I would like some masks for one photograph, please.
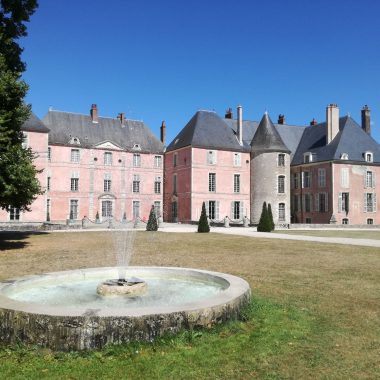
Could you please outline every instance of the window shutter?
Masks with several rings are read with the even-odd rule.
[[[313,212],[313,203],[312,194],[309,195],[310,199],[310,212]],[[311,180],[311,177],[310,178]]]
[[[206,213],[207,217],[209,217],[209,201],[206,201],[205,203]]]
[[[240,219],[243,219],[244,207],[244,202],[240,202]]]
[[[365,189],[367,186],[367,171],[365,171],[364,174],[364,182],[363,185]]]
[[[377,206],[376,197],[376,193],[374,193],[373,196],[373,211],[376,212],[377,212]]]
[[[234,201],[232,201],[231,204],[231,213],[230,218],[233,219],[234,219]]]
[[[364,204],[363,211],[366,212],[367,212],[367,193],[365,193],[363,194],[364,200],[363,198]]]
[[[297,196],[297,203],[298,209],[297,207],[298,212],[301,211],[301,197],[299,196]]]
[[[301,175],[301,188],[304,188],[304,172],[302,172]]]
[[[342,193],[339,193],[338,204],[338,212],[342,212]]]
[[[375,188],[376,186],[376,177],[375,173],[376,174],[374,170],[372,173],[372,187]]]
[[[325,192],[325,210],[327,213],[329,209],[328,208],[329,204],[328,199],[328,194],[329,193]]]
[[[216,201],[216,204],[215,217],[216,220],[219,220],[219,201]]]
[[[305,198],[305,194],[303,194],[302,197],[302,210],[305,211],[305,202],[306,204]]]
[[[315,196],[315,209],[318,213],[320,211],[319,200],[319,193],[316,193]]]

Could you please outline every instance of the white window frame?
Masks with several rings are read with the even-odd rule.
[[[210,165],[215,165],[217,162],[217,154],[215,150],[208,150],[207,153],[207,164]]]
[[[70,162],[75,163],[79,163],[80,161],[80,150],[76,148],[73,148],[71,149]]]
[[[157,194],[161,194],[161,178],[160,176],[156,176],[155,178],[154,187],[154,193]]]
[[[234,153],[233,156],[233,166],[236,167],[240,167],[241,165],[241,153]]]
[[[277,166],[280,167],[285,167],[286,162],[286,158],[285,153],[279,153],[277,159]]]
[[[12,221],[20,221],[21,219],[21,213],[20,209],[16,207],[10,206],[8,211],[9,215],[9,220]]]
[[[326,169],[324,168],[318,168],[318,187],[322,188],[326,187]]]
[[[135,193],[140,193],[141,189],[140,182],[140,175],[138,174],[134,174],[133,177],[132,188],[132,192]]]
[[[108,199],[103,199],[101,202],[102,219],[103,218],[109,218],[113,217],[113,204],[112,200]]]
[[[311,171],[302,171],[301,177],[302,179],[302,188],[311,188],[312,184],[311,175]]]
[[[277,178],[277,193],[280,194],[285,194],[286,189],[285,186],[285,175],[279,175]]]
[[[349,188],[349,182],[350,184],[349,177],[349,168],[341,168],[340,174],[341,186],[343,188]]]
[[[112,165],[113,160],[112,153],[113,152],[104,152],[104,165],[108,166]]]
[[[375,186],[375,173],[373,171],[369,170],[366,171],[365,180],[365,187],[368,188],[374,188]]]
[[[241,175],[239,174],[234,174],[234,180],[233,189],[234,193],[240,193],[241,189]]]
[[[213,172],[208,174],[208,191],[214,193],[216,192],[216,173]]]
[[[286,220],[286,206],[284,202],[282,202],[278,204],[278,221],[281,222],[285,222]]]
[[[364,160],[367,162],[371,162],[372,164],[373,160],[373,153],[369,151],[365,151],[367,152],[364,152]]]
[[[74,220],[78,219],[79,211],[79,200],[77,199],[70,199],[69,202],[69,216],[70,220],[71,213],[73,210],[73,216],[72,220]]]
[[[140,201],[136,200],[135,199],[132,203],[132,208],[133,218],[135,219],[140,217]]]
[[[141,154],[139,153],[134,153],[133,156],[133,167],[141,167]]]
[[[157,168],[161,168],[162,166],[162,156],[156,155],[154,158],[154,167]]]

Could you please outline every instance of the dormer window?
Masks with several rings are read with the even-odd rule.
[[[349,156],[348,157],[348,153],[341,153],[340,158],[342,160],[348,160]]]
[[[304,153],[304,163],[307,163],[314,162],[316,158],[316,154],[315,153],[307,152],[308,153]]]
[[[134,144],[133,146],[133,150],[141,150],[141,145],[139,144]]]
[[[373,162],[373,153],[371,152],[366,151],[364,154],[365,161],[368,162]]]
[[[78,137],[71,137],[70,142],[68,142],[72,145],[80,145],[80,141]]]

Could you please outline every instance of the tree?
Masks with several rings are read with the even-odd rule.
[[[146,228],[147,231],[157,231],[158,229],[158,225],[156,216],[155,211],[154,205],[152,205],[149,216],[148,222]]]
[[[271,205],[272,204],[268,203],[268,215],[271,225],[271,230],[272,232],[275,228],[274,219],[273,221],[273,216],[272,212]]]
[[[266,202],[263,202],[262,212],[260,218],[259,223],[257,227],[257,231],[262,232],[271,232],[271,223],[269,218],[268,211],[267,207]]]
[[[42,191],[36,176],[38,172],[33,164],[34,155],[31,150],[22,147],[23,136],[21,130],[22,125],[30,115],[30,107],[23,102],[29,87],[21,78],[22,73],[26,68],[25,63],[21,61],[22,49],[17,42],[17,38],[27,36],[25,24],[30,18],[37,6],[37,0],[0,0],[0,208],[7,209],[11,206],[24,210],[29,210],[29,206]]]
[[[198,232],[202,233],[206,233],[210,231],[210,226],[209,228],[208,220],[206,212],[205,202],[203,202],[202,207],[201,215],[199,220],[198,227]]]

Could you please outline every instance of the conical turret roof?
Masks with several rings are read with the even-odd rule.
[[[267,112],[266,111],[261,120],[254,136],[251,142],[251,152],[254,153],[273,152],[277,152],[290,153],[290,151],[283,141],[280,135],[273,124]]]

